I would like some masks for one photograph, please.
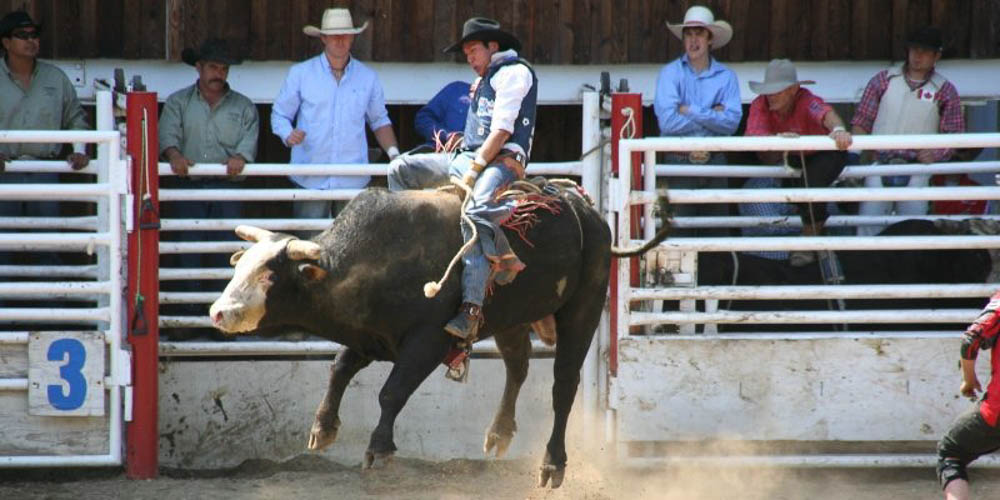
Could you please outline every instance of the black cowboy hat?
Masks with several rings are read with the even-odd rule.
[[[19,10],[11,12],[4,16],[0,21],[0,37],[8,37],[16,28],[34,27],[37,32],[41,32],[42,26],[34,22],[27,12]]]
[[[514,49],[516,51],[521,51],[521,42],[513,35],[500,29],[500,23],[496,20],[480,17],[474,17],[467,20],[463,26],[462,38],[458,41],[445,49],[443,53],[454,53],[461,52],[463,44],[469,41],[480,41],[487,42],[494,41],[498,43],[500,50]]]
[[[197,51],[191,48],[187,48],[182,51],[181,58],[186,64],[193,66],[200,61],[210,61],[217,62],[229,65],[237,65],[242,63],[242,58],[236,55],[230,48],[228,42],[222,39],[215,38],[211,38],[204,41]]]
[[[944,48],[942,33],[939,29],[932,26],[924,26],[909,33],[906,43],[907,48],[914,46],[927,48],[938,52],[942,52]]]

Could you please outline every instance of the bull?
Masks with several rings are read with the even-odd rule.
[[[460,199],[442,191],[412,191],[393,193],[376,189],[362,192],[342,211],[327,230],[307,241],[253,227],[239,226],[236,234],[256,244],[233,255],[234,276],[209,311],[214,326],[227,333],[297,329],[344,345],[333,364],[327,391],[316,412],[308,442],[309,450],[319,450],[334,443],[341,423],[338,414],[345,388],[356,373],[377,359],[394,363],[378,397],[381,413],[364,456],[363,468],[383,466],[397,449],[392,438],[395,419],[411,395],[453,348],[455,340],[442,329],[461,303],[460,279],[447,280],[431,300],[424,295],[424,284],[442,274],[464,241],[459,229]],[[520,387],[526,378],[530,351],[530,323],[554,319],[556,340],[552,390],[554,418],[539,477],[539,486],[560,487],[566,468],[565,430],[579,382],[581,369],[606,301],[611,257],[641,254],[666,237],[665,229],[643,247],[622,252],[612,248],[610,230],[597,211],[578,194],[563,190],[554,200],[558,211],[536,211],[534,224],[508,235],[515,252],[528,267],[510,284],[497,288],[483,309],[485,320],[481,337],[493,336],[506,366],[505,392],[484,438],[484,453],[503,457],[516,430],[515,405]]]

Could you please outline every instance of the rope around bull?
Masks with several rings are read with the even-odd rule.
[[[472,199],[472,188],[457,178],[450,178],[451,184],[460,188],[465,192],[465,197],[461,205],[460,212],[461,222],[468,224],[472,230],[472,236],[459,250],[453,257],[440,280],[425,283],[423,290],[426,298],[433,298],[438,294],[456,264],[459,260],[478,239],[478,231],[475,224],[466,214],[469,203]]]

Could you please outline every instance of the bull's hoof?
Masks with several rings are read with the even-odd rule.
[[[377,470],[386,468],[392,461],[394,454],[393,452],[374,452],[369,450],[365,452],[363,467],[364,470]]]
[[[331,424],[324,424],[318,416],[312,426],[308,443],[308,449],[312,451],[319,451],[334,443],[336,439],[341,423],[339,417],[335,417]]]
[[[495,449],[495,458],[499,459],[504,457],[512,441],[513,435],[504,435],[492,430],[488,430],[485,437],[483,448],[484,454],[488,456],[490,455],[491,451]]]
[[[549,464],[541,465],[539,476],[539,487],[545,487],[549,482],[551,488],[555,489],[560,487],[564,479],[565,473],[565,466],[560,467]]]

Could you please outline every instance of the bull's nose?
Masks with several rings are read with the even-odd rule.
[[[223,316],[223,314],[221,310],[217,310],[210,313],[211,318],[213,323],[215,326],[219,326],[222,322]]]

